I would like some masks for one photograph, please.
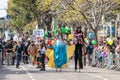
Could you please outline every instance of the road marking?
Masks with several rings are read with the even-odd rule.
[[[109,80],[105,78],[104,78],[104,80]]]
[[[15,73],[18,74],[18,72]]]
[[[100,76],[95,76],[98,78],[103,78]]]
[[[73,74],[71,71],[69,74]]]
[[[28,76],[31,78],[33,78],[33,76]]]
[[[31,67],[33,65],[30,64],[27,66]]]
[[[32,74],[28,73],[26,74],[29,76]]]
[[[33,80],[37,80],[33,78],[35,77],[31,76],[31,75],[27,69],[23,66],[20,66],[24,69],[22,70],[25,70],[28,76]],[[29,67],[30,67],[30,66],[29,65]]]
[[[28,70],[24,68],[25,72],[26,71]]]
[[[96,74],[88,74],[94,76]]]
[[[84,74],[90,75],[94,77],[99,78],[103,80],[110,80],[108,79],[107,79],[101,76],[95,74],[87,73],[87,72]],[[23,66],[22,65],[23,70],[25,70],[27,74],[31,79],[32,80],[37,80],[33,78],[35,77],[31,76],[31,75],[27,69]],[[58,79],[61,80],[66,80],[64,79]],[[29,67],[33,65],[28,65]],[[70,74],[72,74],[71,72]],[[48,69],[49,69],[49,68],[48,67]]]
[[[104,78],[101,76],[94,74],[87,73],[85,74],[90,75],[104,80],[110,80],[105,78]]]

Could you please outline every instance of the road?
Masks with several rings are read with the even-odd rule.
[[[51,69],[53,68],[46,67],[46,71],[41,71],[38,69],[36,69],[36,66],[33,66],[29,64],[27,65],[23,65],[23,63],[20,67],[20,69],[16,69],[15,66],[5,66],[1,69],[0,70],[0,80],[120,80],[120,72],[116,71],[109,70],[97,68],[89,67],[88,66],[86,67],[79,73],[79,71],[75,72],[74,69],[73,65],[70,65],[67,69],[63,69],[62,72],[56,72],[56,69]]]

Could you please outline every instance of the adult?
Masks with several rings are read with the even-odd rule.
[[[45,53],[47,49],[46,45],[44,40],[41,41],[40,49],[39,52],[40,50],[41,62],[41,71],[45,71]]]
[[[75,33],[74,34],[75,40],[76,38],[75,45],[75,72],[77,69],[77,63],[79,60],[79,73],[81,68],[82,69],[83,69],[82,56],[82,49],[84,41],[83,37],[83,33],[81,29],[81,26],[78,26]]]
[[[110,50],[109,59],[109,63],[110,61],[109,66],[113,66],[115,63],[115,50],[116,46],[114,41],[113,44],[108,46]]]
[[[12,61],[12,65],[14,65],[15,61],[15,53],[16,55],[15,51],[17,44],[16,40],[15,42],[14,40],[13,46],[13,50]]]
[[[84,44],[82,50],[82,57],[83,65],[86,66],[86,44]]]
[[[28,41],[24,42],[24,56],[23,60],[24,64],[28,64],[29,62],[28,63],[29,56],[28,51],[27,51],[30,44],[30,40],[26,40]]]
[[[1,54],[2,59],[1,60],[3,61],[1,61],[3,65],[4,55],[4,49],[1,41],[0,43],[0,52],[2,55]]]
[[[115,52],[120,53],[120,42],[119,42],[116,47],[115,50]]]
[[[5,47],[6,51],[6,55],[7,65],[10,65],[10,62],[12,65],[12,60],[13,50],[13,46],[11,42],[11,41],[8,40],[6,46]]]
[[[27,49],[29,56],[30,54],[30,60],[33,66],[35,63],[37,53],[37,49],[34,43],[34,41],[31,41],[30,46],[29,44],[28,51]]]
[[[16,68],[19,68],[20,63],[23,51],[23,47],[21,41],[18,41],[17,44],[15,51],[16,53],[16,60],[17,64],[16,62]]]
[[[87,44],[86,50],[87,52],[88,64],[89,65],[91,65],[92,59],[91,59],[94,47],[94,46],[91,41]]]

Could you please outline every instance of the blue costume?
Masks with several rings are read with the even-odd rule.
[[[56,68],[60,68],[65,64],[67,63],[67,58],[66,45],[63,41],[58,39],[55,43],[54,46],[54,60],[55,66]]]

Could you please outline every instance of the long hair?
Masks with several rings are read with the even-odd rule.
[[[81,28],[77,28],[76,31],[76,33],[82,33],[82,32]],[[80,31],[77,30],[80,29]]]
[[[77,28],[74,34],[74,35],[77,39],[79,37],[76,37],[76,35],[81,34],[83,34],[79,36],[82,40],[84,43],[84,36],[82,31],[81,28],[79,32],[78,29],[80,28]]]
[[[44,46],[47,50],[47,48],[44,40],[43,43],[39,46],[41,46],[41,50]]]

